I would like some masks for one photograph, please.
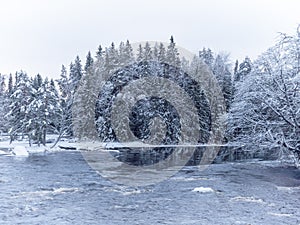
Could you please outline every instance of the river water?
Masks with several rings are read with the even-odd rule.
[[[251,162],[219,164],[213,164],[203,171],[194,166],[185,167],[171,178],[154,185],[143,187],[127,187],[113,183],[97,174],[85,161],[80,152],[65,151],[45,154],[33,154],[26,158],[19,158],[11,156],[0,156],[0,224],[74,224],[197,224],[300,224],[300,171],[292,167],[285,167],[278,163],[262,162]],[[200,187],[209,188],[207,192],[198,192],[193,190]]]

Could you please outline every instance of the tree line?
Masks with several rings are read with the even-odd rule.
[[[293,155],[298,160],[300,156],[300,92],[299,88],[300,78],[300,32],[298,27],[296,34],[292,36],[281,34],[277,43],[262,54],[253,62],[247,56],[240,64],[237,60],[232,66],[228,53],[215,53],[209,48],[204,48],[200,50],[197,58],[206,63],[218,81],[223,93],[227,112],[227,128],[224,142],[236,147],[226,148],[222,153],[224,157],[229,156],[233,148],[249,152],[254,154],[260,152],[280,155],[285,154]],[[97,76],[105,71],[109,73],[130,64],[146,61],[155,61],[164,62],[189,72],[194,63],[180,57],[172,36],[168,46],[158,43],[152,46],[148,43],[139,46],[135,53],[129,41],[121,42],[117,48],[113,42],[109,47],[103,48],[100,44],[94,56],[88,51],[84,65],[78,55],[68,67],[62,65],[60,78],[56,80],[45,78],[39,74],[33,77],[30,76],[23,71],[16,72],[14,76],[9,75],[8,80],[0,74],[0,101],[1,105],[0,116],[1,132],[10,134],[12,142],[17,136],[28,137],[30,143],[46,144],[48,134],[56,134],[60,137],[65,136],[74,137],[72,114],[72,107],[76,102],[75,94],[81,84],[85,87],[85,91],[89,92],[89,76]],[[81,107],[75,107],[79,109],[76,113],[88,116],[89,112]],[[87,102],[91,99],[87,98],[83,101]]]

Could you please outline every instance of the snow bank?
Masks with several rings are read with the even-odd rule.
[[[215,191],[211,188],[209,187],[208,187],[197,187],[193,189],[192,192],[205,193],[210,193]]]
[[[31,146],[33,147],[28,147],[26,148],[29,153],[43,153],[51,150],[50,149],[49,147],[41,146]]]
[[[7,152],[0,150],[0,155],[4,155],[8,153]]]
[[[12,150],[13,154],[17,156],[25,156],[25,157],[29,155],[29,154],[25,147],[23,146],[15,146]]]

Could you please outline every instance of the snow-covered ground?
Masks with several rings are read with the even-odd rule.
[[[64,150],[60,147],[64,147],[70,149],[76,149],[76,143],[73,142],[68,140],[63,140],[57,143],[56,147],[52,147],[54,143],[47,143],[45,147],[41,144],[39,147],[37,144],[33,144],[29,146],[28,140],[18,141],[13,141],[11,144],[8,137],[4,138],[2,136],[0,143],[0,155],[8,155],[27,156],[30,154],[40,153],[49,152],[63,151]]]

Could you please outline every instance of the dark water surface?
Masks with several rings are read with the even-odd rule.
[[[197,167],[186,167],[171,178],[158,184],[145,187],[135,188],[118,185],[102,178],[86,163],[80,152],[59,152],[55,153],[31,155],[27,158],[18,158],[10,156],[0,156],[0,224],[144,224],[300,224],[300,171],[292,167],[272,166],[268,163],[251,162],[226,164],[214,164],[204,171],[199,171]],[[209,187],[215,191],[206,193],[193,192],[193,189],[199,187]]]

